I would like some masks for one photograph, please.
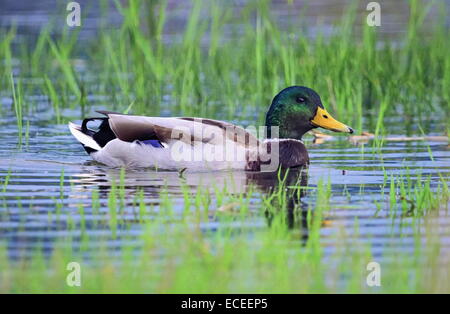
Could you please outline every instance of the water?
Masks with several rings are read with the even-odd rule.
[[[12,102],[7,86],[0,94],[0,239],[6,243],[8,255],[13,260],[32,255],[37,247],[49,256],[56,246],[65,246],[61,240],[69,238],[73,249],[81,247],[82,219],[78,212],[79,204],[84,206],[89,249],[93,251],[100,246],[100,239],[108,238],[108,247],[120,251],[121,246],[132,242],[138,243],[143,227],[136,219],[136,207],[132,203],[141,189],[144,193],[145,203],[158,211],[162,203],[161,192],[168,191],[168,197],[174,203],[175,217],[180,216],[184,208],[183,185],[188,184],[193,190],[227,186],[233,193],[245,193],[257,187],[252,194],[251,209],[254,213],[245,223],[249,228],[267,229],[270,221],[260,212],[262,195],[278,183],[276,175],[239,172],[201,173],[186,172],[182,177],[176,172],[155,171],[150,169],[128,170],[125,174],[125,190],[127,202],[123,213],[118,216],[130,224],[129,228],[118,228],[117,237],[113,238],[110,228],[104,222],[108,214],[108,195],[112,184],[120,175],[120,171],[91,161],[77,141],[72,137],[66,125],[53,123],[53,114],[42,94],[24,100],[37,103],[32,115],[26,115],[29,122],[29,137],[24,136],[22,147],[18,147],[18,135]],[[450,151],[447,141],[388,141],[380,148],[374,148],[372,140],[365,144],[353,144],[343,136],[321,144],[313,144],[310,136],[306,140],[312,163],[307,176],[308,186],[316,187],[320,179],[331,184],[330,210],[326,215],[320,234],[326,255],[330,255],[336,250],[335,233],[342,232],[369,246],[374,257],[379,261],[389,260],[394,252],[413,253],[415,246],[414,232],[407,217],[392,218],[389,208],[389,185],[383,186],[386,177],[410,174],[413,181],[431,176],[431,188],[435,190],[441,177],[448,178],[450,171]],[[44,9],[38,12],[25,8],[14,8],[14,2],[0,3],[1,26],[10,25],[16,15],[20,34],[32,33],[24,16],[34,16],[36,24],[47,20],[50,10],[44,1],[39,2]],[[347,1],[318,2],[310,6],[314,13],[309,19],[319,20],[323,16],[326,25],[330,26]],[[438,217],[430,218],[430,222],[440,238],[442,255],[450,251],[450,218],[445,211]],[[403,33],[406,20],[400,4],[385,20],[391,27],[385,28],[384,32]],[[389,135],[404,136],[408,132],[420,134],[416,125],[405,127],[400,118],[389,118],[385,122]],[[287,216],[294,232],[299,231],[302,236],[298,241],[300,245],[309,235],[302,217],[291,217],[288,211]],[[427,136],[442,136],[446,126],[445,118],[440,120],[425,122]],[[306,192],[301,199],[301,210],[316,206],[315,193]],[[218,223],[213,214],[217,209],[213,202],[210,208],[210,220],[202,225],[202,230],[215,230]],[[91,109],[109,109],[100,95],[89,95]],[[278,4],[278,17],[283,20],[292,15],[292,10],[287,10],[283,1]],[[78,110],[63,109],[62,116],[76,121],[81,116]],[[99,192],[100,207],[97,213],[92,210],[92,193],[95,189]],[[86,38],[91,38],[90,30],[95,31],[96,18],[95,13],[84,30]],[[182,17],[186,8],[180,7],[171,18]],[[111,24],[120,19],[113,14]],[[171,24],[176,31],[177,22],[172,20]],[[365,130],[373,131],[366,122]],[[9,173],[8,185],[3,186]],[[69,228],[69,220],[74,222]]]
[[[9,183],[1,194],[0,206],[0,235],[2,240],[7,242],[9,257],[16,258],[30,255],[37,246],[41,247],[49,254],[60,238],[70,237],[76,245],[81,233],[78,205],[83,203],[85,210],[85,218],[92,248],[97,247],[96,238],[101,235],[110,236],[112,232],[101,223],[108,212],[108,195],[113,181],[118,179],[120,171],[91,161],[77,141],[70,134],[66,125],[56,125],[37,118],[31,120],[28,140],[24,139],[23,147],[18,148],[18,135],[14,117],[6,113],[0,120],[0,176],[3,182],[10,171]],[[355,218],[359,224],[358,240],[371,244],[373,255],[380,258],[390,252],[400,249],[407,252],[414,251],[413,231],[407,226],[402,228],[402,224],[394,224],[389,212],[389,185],[384,187],[385,195],[381,194],[385,171],[390,175],[410,174],[413,180],[419,175],[432,177],[432,188],[436,187],[440,175],[448,177],[450,170],[450,154],[448,144],[444,142],[387,142],[381,149],[381,154],[372,147],[371,143],[364,146],[352,144],[344,137],[321,144],[313,144],[310,136],[307,144],[312,162],[307,178],[309,186],[315,187],[320,179],[331,182],[332,195],[330,200],[331,208],[321,232],[323,242],[330,254],[334,250],[333,235],[343,227],[348,235],[355,233]],[[186,184],[194,189],[215,186],[220,189],[226,184],[234,193],[245,193],[253,184],[258,187],[253,196],[251,207],[256,213],[261,206],[261,195],[277,184],[277,176],[269,174],[258,174],[241,172],[199,173],[185,172],[182,178],[175,172],[156,171],[147,168],[126,171],[125,180],[127,205],[121,218],[131,223],[131,230],[119,230],[117,239],[109,243],[113,247],[120,246],[121,234],[133,235],[137,240],[142,230],[139,222],[135,221],[136,206],[131,204],[140,188],[144,191],[145,203],[154,207],[158,212],[161,191],[168,191],[170,200],[175,204],[175,211],[181,214],[184,209],[182,185]],[[446,214],[433,222],[441,233],[443,248],[450,249],[450,217]],[[250,227],[267,228],[268,222],[263,215],[255,215],[246,222]],[[98,189],[101,207],[98,214],[91,211],[91,196],[94,189]],[[302,198],[302,208],[315,205],[315,196],[308,192]],[[202,227],[213,230],[218,226],[213,214],[218,209],[211,206],[211,220]],[[56,204],[63,195],[60,219],[49,218],[49,213],[56,214]],[[300,221],[292,222],[293,228],[299,228],[307,236],[308,231]],[[68,228],[67,220],[69,216],[75,221],[75,228]],[[436,125],[433,134],[439,134],[440,125]],[[3,104],[4,112],[8,112],[8,106]],[[376,203],[381,204],[382,210],[377,209]],[[433,161],[427,149],[431,149]]]
[[[326,0],[314,1],[302,0],[298,1],[272,0],[271,10],[275,19],[282,27],[287,28],[293,23],[301,22],[305,27],[302,31],[304,35],[313,37],[319,32],[332,33],[334,24],[338,23],[346,9],[350,6],[353,0]],[[23,3],[9,0],[0,2],[0,27],[9,27],[14,24],[18,29],[19,34],[24,34],[37,36],[42,28],[51,22],[62,27],[55,27],[56,34],[62,32],[68,11],[66,11],[66,2],[57,2],[55,7],[55,0],[47,0]],[[100,24],[106,24],[110,28],[118,28],[123,21],[122,17],[116,9],[112,1],[104,1],[110,5],[106,20],[101,20],[103,10],[100,1],[79,0],[80,5],[83,12],[82,26],[79,30],[81,40],[88,40],[97,34]],[[382,11],[382,26],[379,30],[383,36],[401,38],[406,33],[409,11],[408,2],[388,0],[380,0]],[[184,1],[168,0],[168,8],[171,12],[167,17],[167,26],[164,31],[164,40],[172,42],[180,38],[180,29],[184,29],[187,22],[192,5],[191,1]],[[366,9],[367,2],[362,1],[357,3],[358,18],[355,25],[359,30],[368,13]],[[226,4],[229,8],[231,4],[234,13],[240,12],[250,0],[238,0]],[[426,17],[425,23],[432,21],[439,15],[439,6],[432,6],[429,13]],[[448,10],[450,6],[450,0],[443,0],[444,8]],[[204,1],[206,13],[208,1]],[[424,1],[426,4],[430,1]]]

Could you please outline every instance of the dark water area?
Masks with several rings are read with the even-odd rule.
[[[298,30],[299,34],[314,37],[320,32],[331,35],[335,30],[335,25],[341,21],[348,8],[355,4],[357,14],[354,26],[358,31],[365,21],[368,11],[366,7],[369,1],[334,0],[322,1],[312,1],[302,0],[298,1],[280,0],[272,0],[270,8],[271,13],[274,19],[281,28],[288,29],[293,25],[302,25]],[[54,35],[61,34],[66,26],[66,17],[68,13],[66,6],[68,2],[54,0],[32,1],[19,1],[5,0],[0,3],[0,27],[7,28],[13,26],[17,27],[19,34],[29,40],[38,36],[42,28],[46,27],[50,23],[54,26],[52,30]],[[102,28],[119,28],[123,21],[123,16],[118,12],[113,0],[99,1],[80,0],[79,2],[82,13],[82,27],[75,29],[80,32],[79,39],[83,41],[95,37]],[[380,4],[382,15],[382,25],[379,29],[381,36],[401,39],[405,35],[410,14],[407,1],[380,0],[376,2]],[[168,0],[168,6],[167,25],[164,29],[164,42],[176,42],[180,38],[180,30],[185,29],[192,6],[192,2],[186,1]],[[450,0],[436,1],[434,6],[428,7],[432,1],[422,1],[424,10],[430,10],[425,20],[425,25],[429,25],[445,13],[450,14]],[[244,0],[234,0],[222,3],[224,7],[231,7],[234,14],[239,14],[252,1]],[[209,1],[204,1],[204,11],[209,10]],[[233,27],[241,27],[238,25],[230,25],[229,33]],[[449,18],[445,22],[450,26]]]

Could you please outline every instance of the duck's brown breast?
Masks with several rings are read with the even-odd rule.
[[[279,168],[289,168],[309,165],[309,158],[307,150],[303,142],[293,139],[274,139],[272,140],[267,140],[260,145],[256,158],[251,153],[247,154],[247,164],[245,170],[252,171],[275,171]]]

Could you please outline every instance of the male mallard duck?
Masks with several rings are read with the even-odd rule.
[[[301,140],[303,135],[311,129],[320,127],[337,132],[354,133],[351,128],[334,119],[324,108],[319,95],[312,89],[300,86],[292,86],[283,90],[274,98],[266,116],[266,122],[268,139],[258,140],[250,128],[245,129],[226,122],[210,119],[181,117],[171,118],[136,116],[103,111],[97,111],[107,117],[84,119],[81,126],[69,122],[70,131],[94,160],[110,166],[151,167],[172,170],[190,169],[195,170],[211,170],[234,169],[254,171],[275,171],[278,167],[287,168],[309,165],[309,158],[306,148]],[[98,130],[88,129],[87,124],[94,120],[102,120]]]

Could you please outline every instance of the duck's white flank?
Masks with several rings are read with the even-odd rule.
[[[96,150],[89,155],[95,160],[112,167],[154,167],[159,169],[176,170],[187,168],[194,171],[237,169],[242,170],[246,168],[247,162],[246,157],[250,155],[256,156],[256,152],[252,150],[246,149],[241,145],[237,145],[234,141],[226,140],[224,145],[207,144],[199,142],[194,142],[190,144],[177,140],[172,140],[165,143],[162,143],[163,147],[154,147],[139,141],[128,142],[117,139],[112,140],[103,147],[99,146],[92,137],[81,132],[81,127],[73,123],[69,123],[69,127],[72,134],[84,145]]]
[[[245,158],[246,154],[245,150],[241,147],[230,142],[227,147],[228,153],[234,149],[234,154],[227,154],[222,147],[217,145],[205,144],[196,144],[192,145],[179,141],[173,141],[166,143],[165,147],[159,148],[144,144],[138,141],[131,142],[126,142],[118,139],[114,139],[106,144],[103,148],[90,154],[94,160],[110,166],[143,167],[153,167],[161,169],[174,170],[179,170],[185,168],[196,171],[205,170],[245,169],[247,163]]]

